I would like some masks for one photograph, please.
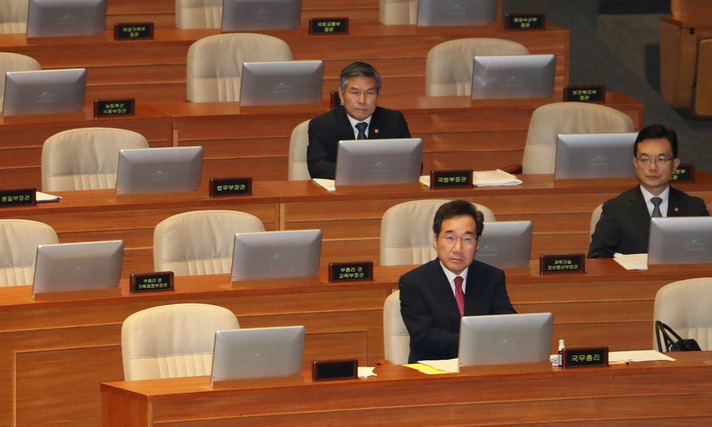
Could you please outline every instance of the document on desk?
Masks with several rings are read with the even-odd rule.
[[[60,201],[61,197],[38,191],[36,191],[36,201],[37,203],[48,202],[55,202]]]
[[[654,350],[639,350],[635,351],[621,351],[609,352],[609,363],[632,362],[655,361],[674,361],[675,359],[659,352]]]
[[[317,185],[321,187],[330,192],[334,192],[335,190],[335,180],[331,179],[315,178],[311,180]]]
[[[614,253],[614,260],[623,267],[627,270],[648,270],[648,257],[647,253],[632,254],[628,254]]]
[[[459,367],[458,358],[452,358],[454,359],[436,360],[424,360],[418,361],[418,364],[404,365],[428,374],[451,373],[459,372]],[[425,367],[424,369],[416,365],[421,365]]]
[[[521,185],[523,182],[510,173],[497,169],[496,170],[482,171],[474,171],[472,181],[474,186],[491,186],[514,185]],[[430,186],[430,175],[420,177],[421,184],[428,187]]]

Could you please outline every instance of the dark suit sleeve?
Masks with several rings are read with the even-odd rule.
[[[590,242],[588,258],[612,258],[619,243],[621,232],[616,221],[609,211],[611,206],[607,201],[603,206],[600,218],[596,226]]]
[[[491,314],[516,314],[516,311],[513,307],[508,296],[505,283],[505,276],[503,271],[499,270],[493,280],[494,286],[494,290],[492,299]]]
[[[309,144],[307,150],[307,161],[309,172],[312,178],[321,178],[334,179],[335,175],[335,160],[330,159],[328,148],[330,144],[337,144],[333,140],[335,136],[329,134],[322,121],[316,120],[311,120],[308,127]]]

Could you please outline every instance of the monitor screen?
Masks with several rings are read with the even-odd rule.
[[[461,322],[459,348],[459,366],[492,365],[525,363],[548,362],[552,346],[553,313],[530,313],[528,314],[511,314],[462,317]]]
[[[321,252],[322,238],[322,230],[292,230],[288,231],[276,231],[245,233],[236,233],[234,243],[232,269],[232,281],[288,278],[301,277],[316,277],[318,273]]]
[[[418,5],[417,26],[445,26],[468,25],[492,25],[496,23],[497,0],[419,0]]]
[[[712,217],[665,217],[663,218],[651,218],[648,254],[648,264],[674,264],[697,263],[712,263]]]
[[[544,98],[553,96],[556,62],[555,55],[545,54],[543,55],[517,55],[495,56],[475,56],[473,67],[472,99],[515,98]]]
[[[213,356],[211,382],[241,379],[295,376],[300,375],[302,370],[305,335],[305,326],[289,326],[285,327],[244,328],[233,330],[216,331]]]
[[[150,193],[179,192],[191,192],[200,190],[203,155],[203,148],[199,146],[183,147],[148,148],[140,149],[124,149],[119,152],[116,186],[116,195]]]
[[[405,138],[398,139],[340,140],[338,146],[335,179],[335,185],[359,185],[409,183],[418,183],[421,171],[423,143],[421,138]]]
[[[501,221],[497,222],[485,222],[483,232],[479,244],[479,249],[476,253],[475,258],[479,261],[501,268],[528,268],[530,260],[533,229],[533,225],[531,221]]]
[[[35,71],[7,72],[5,82],[5,94],[3,102],[3,116],[9,116],[43,114],[53,114],[82,112],[85,104],[86,76],[86,68],[78,69],[40,70]]]
[[[321,99],[324,63],[320,60],[310,61],[253,62],[244,62],[241,76],[240,97],[240,105],[308,104],[320,103]]]
[[[557,143],[555,169],[555,179],[604,178],[613,178],[636,177],[636,171],[632,161],[633,155],[633,148],[637,133],[595,133],[590,134],[562,134],[558,135]]]
[[[39,245],[36,254],[35,270],[33,286],[33,294],[53,292],[113,288],[118,287],[121,275],[124,246],[124,242],[119,240],[104,241]]]
[[[103,35],[106,27],[107,0],[29,0],[27,27],[27,38],[38,37],[76,36],[95,35]]]
[[[223,0],[222,27],[222,32],[237,31],[274,30],[296,29],[300,27],[301,13],[301,0]]]

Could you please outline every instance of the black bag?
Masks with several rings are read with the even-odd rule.
[[[682,339],[674,330],[664,323],[658,320],[655,323],[655,330],[658,349],[660,352],[681,351],[702,351],[695,339]],[[662,344],[664,342],[664,350]],[[661,335],[662,337],[662,343],[661,342]]]

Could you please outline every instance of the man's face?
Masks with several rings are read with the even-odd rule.
[[[476,224],[474,218],[468,215],[462,215],[443,220],[440,234],[434,236],[434,245],[439,259],[449,270],[458,275],[468,267],[472,262],[479,247],[479,243],[476,233]]]
[[[643,187],[654,195],[659,195],[667,186],[680,162],[679,158],[673,158],[672,148],[667,138],[660,138],[658,139],[647,139],[640,142],[638,146],[637,155],[633,160],[637,176]]]
[[[373,78],[357,76],[359,77],[348,77],[345,92],[339,91],[340,99],[349,115],[358,121],[362,121],[369,117],[375,111],[378,98],[378,92],[376,88],[376,82]]]

